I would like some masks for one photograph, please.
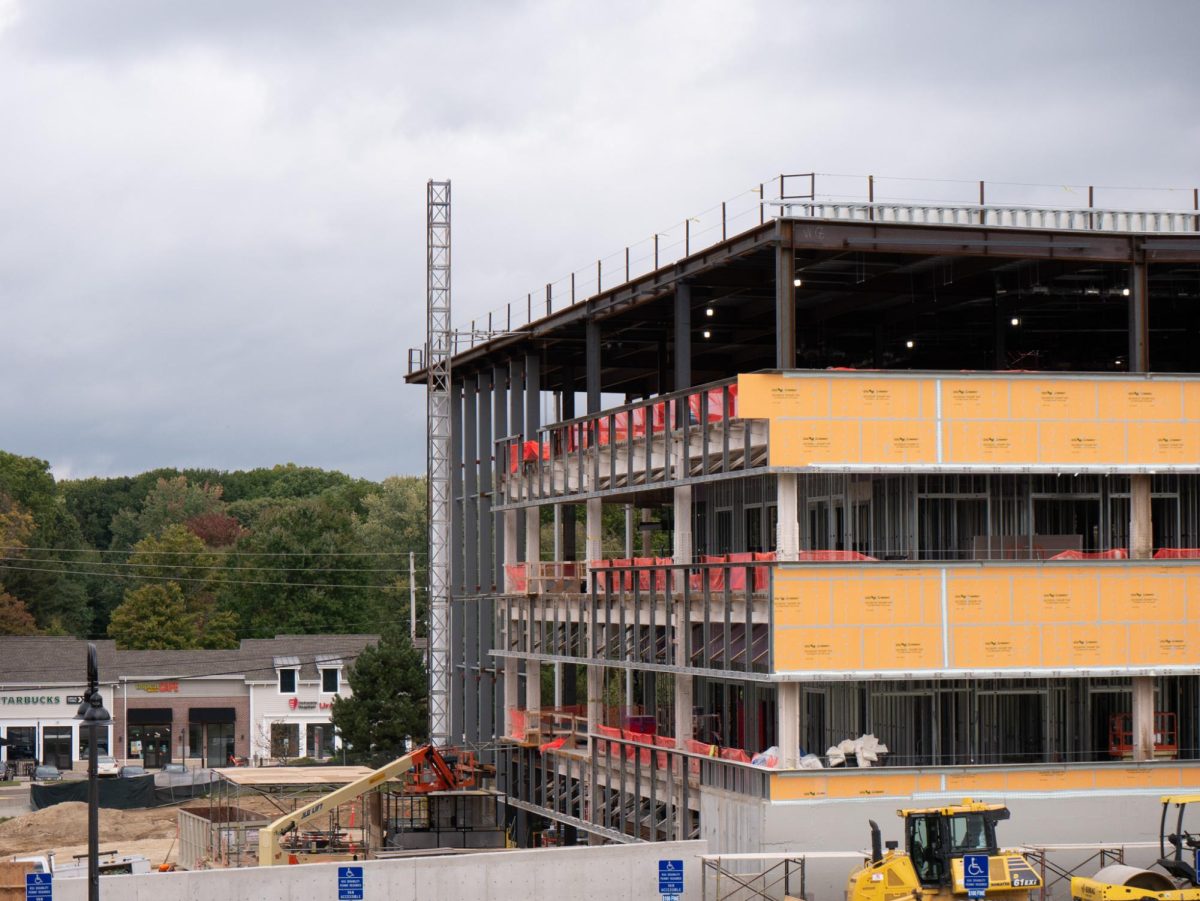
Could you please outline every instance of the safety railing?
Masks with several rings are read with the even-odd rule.
[[[693,564],[634,564],[623,568],[591,567],[587,593],[554,593],[506,594],[499,599],[497,647],[512,653],[671,667],[682,666],[719,673],[739,672],[768,673],[771,665],[771,598],[774,560],[770,554],[738,554]]]
[[[637,488],[714,474],[753,469],[767,465],[767,422],[739,418],[736,378],[613,408],[600,413],[546,426],[533,437],[517,434],[496,440],[498,507],[536,502],[541,500]]]
[[[979,205],[975,204],[928,204],[881,202],[848,202],[781,199],[775,202],[784,218],[912,224],[1112,232],[1129,233],[1196,234],[1200,229],[1200,216],[1193,212],[1162,210],[1125,210],[1117,209]]]

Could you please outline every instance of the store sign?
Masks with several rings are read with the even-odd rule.
[[[0,702],[4,705],[27,705],[50,704],[58,704],[62,703],[62,696],[40,695],[18,696],[6,696],[0,696]]]
[[[138,683],[134,686],[137,690],[148,693],[176,693],[180,690],[178,681],[164,681],[155,683],[150,682]]]
[[[289,699],[289,708],[293,710],[312,710],[318,708],[318,703],[315,701],[302,701],[294,697]]]

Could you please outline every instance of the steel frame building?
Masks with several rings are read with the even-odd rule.
[[[755,851],[773,842],[772,809],[798,801],[1005,791],[1129,791],[1200,786],[1200,638],[1200,433],[1200,213],[837,201],[786,195],[783,179],[773,205],[761,193],[759,222],[662,266],[625,279],[583,298],[519,328],[494,329],[454,355],[450,396],[452,490],[449,717],[451,740],[493,747],[523,844],[548,820],[559,836],[618,842],[704,836],[716,850]],[[868,732],[889,747],[880,769],[830,768],[826,750]],[[769,746],[780,749],[773,768],[747,762]]]

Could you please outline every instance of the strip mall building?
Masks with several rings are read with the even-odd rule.
[[[120,761],[156,768],[175,761],[195,766],[225,766],[233,757],[260,764],[269,760],[331,757],[340,746],[330,720],[333,699],[351,694],[345,671],[362,649],[378,640],[370,635],[308,635],[242,641],[238,649],[199,651],[119,651],[112,641],[96,641],[105,705],[113,717],[97,744],[102,753],[110,753]],[[84,689],[86,643],[77,639],[54,637],[0,637],[0,738],[0,761],[36,760],[71,770],[88,756],[87,733],[75,716]]]

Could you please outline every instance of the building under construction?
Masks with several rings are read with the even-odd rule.
[[[862,180],[862,200],[826,200],[814,175],[783,177],[661,239],[603,261],[454,334],[441,334],[448,394],[448,619],[431,663],[450,741],[491,745],[521,842],[549,822],[565,841],[646,841],[703,836],[714,850],[755,851],[787,840],[805,803],[970,794],[1070,798],[1200,789],[1200,212],[1103,208],[1095,199],[1072,209],[987,201],[982,183],[970,202],[882,200],[874,180]],[[428,385],[427,357],[411,367],[410,382]]]

